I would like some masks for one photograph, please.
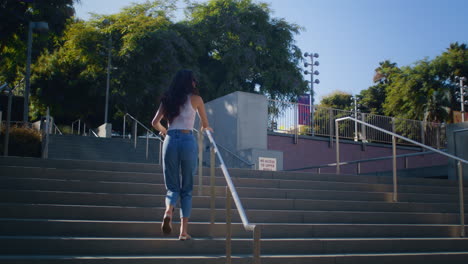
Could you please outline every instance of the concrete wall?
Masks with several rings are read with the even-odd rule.
[[[448,153],[452,154],[465,160],[468,160],[468,130],[466,131],[454,133],[454,131],[468,129],[468,122],[461,123],[451,124],[447,126],[447,137]],[[448,163],[449,165],[449,179],[458,179],[458,175],[456,161],[450,159]],[[468,179],[468,165],[464,164],[463,167],[463,176],[465,180]]]
[[[284,160],[283,168],[286,170],[300,168],[310,166],[327,164],[336,162],[336,153],[334,147],[329,148],[329,138],[300,136],[298,140],[298,144],[294,144],[292,135],[281,134],[277,133],[269,133],[268,138],[268,148],[271,150],[283,151]],[[391,145],[367,143],[365,148],[362,147],[362,143],[352,141],[340,140],[340,157],[341,161],[348,161],[371,158],[390,156],[392,155]],[[422,156],[408,157],[408,168],[447,165],[447,159],[439,154],[430,154]],[[361,173],[365,173],[383,171],[388,171],[392,169],[392,159],[379,161],[361,164]],[[420,148],[408,147],[401,146],[397,148],[397,155],[409,153],[421,152]],[[354,165],[346,165],[341,168],[343,173],[355,174],[358,166]],[[398,158],[397,163],[398,169],[403,169],[405,164],[404,158]],[[320,169],[324,173],[335,173],[335,167]],[[303,171],[309,171],[316,172],[316,169]]]
[[[267,125],[268,115],[268,101],[266,97],[262,95],[243,92],[235,92],[216,99],[205,104],[207,115],[211,126],[214,130],[214,136],[217,144],[225,148],[252,163],[258,163],[258,157],[263,157],[276,158],[278,170],[282,170],[283,160],[282,152],[268,149]],[[241,167],[238,159],[236,164],[234,156],[224,151],[225,160],[228,166],[233,167]]]

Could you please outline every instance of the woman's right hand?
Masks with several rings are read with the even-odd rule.
[[[203,132],[203,131],[207,130],[211,132],[212,133],[214,133],[214,131],[211,127],[207,126],[209,127],[202,127],[201,131]]]

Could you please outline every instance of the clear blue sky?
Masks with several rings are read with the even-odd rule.
[[[452,42],[468,43],[468,0],[269,0],[257,1],[269,3],[275,17],[283,18],[288,22],[297,24],[305,29],[295,37],[296,43],[303,52],[310,52],[319,53],[320,66],[313,69],[321,72],[318,77],[320,84],[313,86],[316,93],[316,103],[324,96],[336,90],[356,94],[372,85],[372,77],[379,62],[388,59],[400,66],[409,66],[420,60],[427,58],[432,59],[443,52]],[[122,7],[127,6],[134,2],[146,2],[143,0],[81,0],[81,4],[76,5],[77,16],[85,20],[89,19],[89,12],[100,14],[109,14],[118,12]]]

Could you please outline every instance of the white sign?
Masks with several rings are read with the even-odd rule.
[[[276,158],[273,158],[259,157],[259,170],[274,171],[278,170],[277,169],[277,163]]]

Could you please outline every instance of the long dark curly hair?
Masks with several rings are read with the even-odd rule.
[[[192,82],[196,80],[192,71],[186,69],[182,69],[177,72],[173,79],[171,84],[169,88],[163,95],[161,100],[163,108],[164,117],[171,123],[180,113],[180,108],[186,101],[189,94],[199,95],[198,89],[193,86]]]

